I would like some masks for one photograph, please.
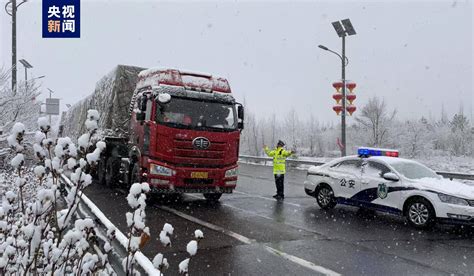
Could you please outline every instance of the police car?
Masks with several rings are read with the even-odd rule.
[[[319,206],[323,209],[334,208],[338,203],[366,208],[405,216],[410,224],[417,228],[426,228],[432,226],[435,222],[458,223],[474,225],[474,186],[444,179],[432,170],[417,162],[398,157],[398,151],[394,150],[367,148],[358,148],[358,156],[350,156],[336,159],[321,166],[314,166],[309,169],[305,183],[305,190],[308,195],[315,197]]]

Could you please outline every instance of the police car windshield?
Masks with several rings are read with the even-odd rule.
[[[208,129],[226,131],[235,130],[237,125],[235,110],[234,106],[230,104],[182,98],[172,97],[170,102],[162,105],[157,109],[156,120],[160,123],[170,126],[197,129]]]
[[[414,162],[395,162],[390,164],[395,170],[407,178],[411,179],[432,178],[439,178],[439,176],[434,172],[428,168],[418,163]]]

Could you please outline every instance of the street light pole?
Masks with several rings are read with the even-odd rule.
[[[342,55],[339,54],[322,45],[317,46],[326,51],[332,52],[338,56],[341,60],[341,71],[342,93],[342,99],[341,122],[341,144],[342,142],[341,151],[341,156],[346,156],[346,105],[346,85],[345,68],[348,63],[348,59],[345,54],[345,37],[348,35],[355,35],[356,33],[349,19],[345,19],[340,21],[332,22],[332,24],[339,37],[341,37],[342,41]]]
[[[345,36],[342,36],[342,55],[341,62],[342,72],[341,76],[342,82],[342,104],[341,125],[341,141],[342,145],[341,154],[342,156],[346,156],[346,93],[345,66],[346,68],[345,59]]]

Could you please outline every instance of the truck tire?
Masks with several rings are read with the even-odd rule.
[[[135,183],[141,183],[142,181],[141,182],[140,172],[140,168],[138,163],[133,163],[132,168],[130,172],[130,180],[129,184],[130,186],[134,184]]]
[[[219,200],[222,195],[222,193],[204,193],[203,195],[207,201],[215,202],[219,201]]]
[[[106,163],[105,178],[105,185],[108,187],[113,187],[117,186],[119,182],[119,178],[120,174],[118,170],[119,170],[120,166],[120,161],[115,158],[108,158]]]
[[[104,159],[100,159],[97,165],[97,176],[98,184],[101,185],[106,185],[106,170],[105,161]]]

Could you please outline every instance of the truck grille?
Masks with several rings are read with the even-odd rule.
[[[212,185],[213,183],[213,179],[192,179],[187,178],[183,180],[186,185]]]
[[[192,140],[178,139],[174,139],[174,148],[175,156],[179,161],[179,163],[186,164],[201,164],[205,163],[212,164],[221,164],[224,160],[225,153],[227,149],[226,142],[219,142],[211,141],[209,148],[205,149],[195,149],[192,144]]]

